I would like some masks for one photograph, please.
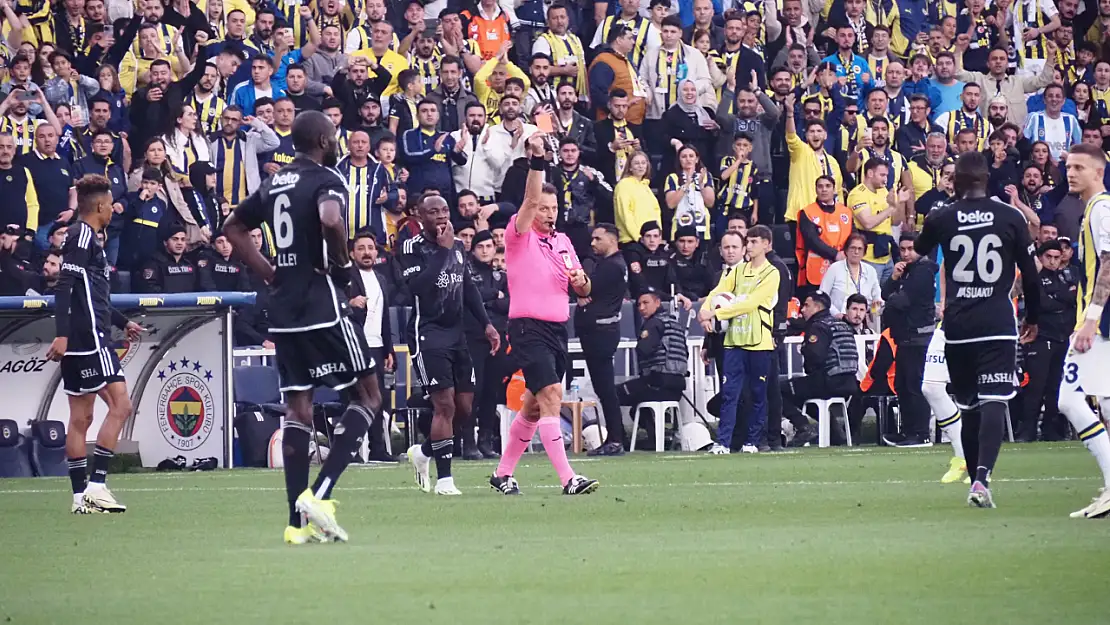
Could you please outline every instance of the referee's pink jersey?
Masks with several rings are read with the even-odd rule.
[[[509,318],[527,318],[558,323],[565,323],[569,317],[569,270],[581,268],[581,264],[569,239],[564,233],[556,232],[549,236],[542,236],[532,228],[519,235],[516,228],[517,215],[510,218],[505,235],[505,260],[510,301]]]

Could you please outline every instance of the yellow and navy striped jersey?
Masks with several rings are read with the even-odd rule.
[[[369,158],[364,166],[354,165],[348,156],[337,165],[337,169],[343,177],[348,190],[348,202],[346,219],[348,228],[348,237],[353,240],[357,232],[371,225],[371,212],[374,208],[374,199],[370,195],[373,179],[373,171],[377,165]]]
[[[438,49],[433,49],[432,57],[425,59],[418,56],[413,52],[409,52],[408,59],[410,68],[414,70],[419,74],[423,86],[422,93],[427,94],[439,87],[439,67],[442,56]]]
[[[221,136],[216,141],[214,155],[217,174],[217,195],[234,208],[248,196],[248,185],[246,175],[246,165],[243,157],[244,141],[239,137],[235,137],[230,141]]]
[[[685,50],[680,44],[675,51],[668,51],[661,48],[658,50],[657,65],[657,83],[654,87],[656,91],[663,93],[664,103],[663,110],[668,109],[677,102],[677,85],[685,76],[678,76],[680,69],[685,69]]]
[[[1086,203],[1079,243],[1079,257],[1083,271],[1081,275],[1081,287],[1078,300],[1076,331],[1085,323],[1087,308],[1091,305],[1098,274],[1101,269],[1101,254],[1110,253],[1110,194],[1104,191],[1095,195]],[[1105,308],[1099,323],[1099,330],[1102,337],[1110,338],[1110,306]]]
[[[1042,0],[1019,0],[1013,4],[1013,22],[1018,25],[1019,31],[1031,30],[1035,28],[1041,29],[1052,20],[1046,14],[1042,6]],[[1049,37],[1042,33],[1033,39],[1018,45],[1018,53],[1023,59],[1047,60],[1048,54],[1046,46]]]
[[[29,154],[34,148],[34,140],[35,130],[46,121],[29,117],[26,117],[21,121],[13,120],[10,116],[6,116],[0,119],[0,133],[7,134],[14,137],[17,156]]]
[[[220,120],[223,112],[227,104],[214,93],[209,95],[209,97],[203,102],[199,100],[195,92],[187,97],[185,102],[193,107],[196,112],[198,121],[198,130],[202,133],[208,135],[218,132],[220,125]]]
[[[634,34],[634,45],[628,59],[638,71],[647,49],[647,36],[650,26],[650,21],[638,14],[633,20],[622,20],[617,16],[607,16],[601,26],[601,42],[606,41],[610,30],[614,23],[621,24],[631,29]]]
[[[751,161],[740,163],[729,177],[724,177],[725,172],[737,162],[736,156],[729,156],[722,157],[718,174],[721,176],[720,185],[717,197],[721,214],[726,217],[738,211],[749,217],[754,207],[756,198],[753,193],[754,183],[758,170]]]
[[[867,161],[873,158],[877,158],[886,163],[889,167],[887,184],[887,189],[894,189],[895,185],[899,184],[903,173],[908,170],[908,163],[905,157],[901,153],[891,150],[889,144],[884,153],[872,149],[865,148],[860,150],[859,163],[860,173]]]

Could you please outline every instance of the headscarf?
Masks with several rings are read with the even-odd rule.
[[[688,116],[696,119],[697,124],[701,126],[705,125],[710,119],[709,115],[703,107],[698,104],[696,96],[694,103],[688,104],[683,101],[682,94],[684,84],[689,83],[695,86],[696,93],[696,86],[691,79],[683,79],[678,85],[677,90],[679,95],[674,106],[678,107]]]

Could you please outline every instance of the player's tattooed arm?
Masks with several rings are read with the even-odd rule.
[[[1099,258],[1100,262],[1100,267],[1097,273],[1091,301],[1092,305],[1104,307],[1110,297],[1110,251],[1106,251],[1101,253]]]

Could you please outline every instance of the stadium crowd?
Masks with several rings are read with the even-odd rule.
[[[587,3],[562,0],[285,0],[0,0],[0,294],[52,293],[62,261],[59,251],[76,204],[73,180],[94,172],[112,180],[115,215],[103,238],[118,292],[258,291],[259,302],[236,315],[236,345],[268,345],[265,286],[242,265],[220,227],[233,208],[295,156],[289,131],[298,112],[320,109],[336,123],[341,154],[335,170],[348,182],[347,222],[355,266],[350,301],[372,345],[393,362],[388,307],[412,305],[395,257],[403,242],[420,231],[411,203],[426,191],[445,197],[494,325],[504,334],[508,306],[504,272],[504,228],[524,197],[528,137],[541,132],[549,146],[547,179],[558,190],[559,222],[595,281],[595,295],[575,301],[577,334],[593,333],[586,356],[606,420],[651,388],[668,396],[681,389],[673,329],[655,315],[661,302],[688,309],[722,291],[751,294],[751,305],[730,304],[728,331],[715,333],[704,352],[725,378],[718,411],[749,422],[734,438],[735,418],[724,418],[714,450],[775,448],[781,415],[795,422],[798,442],[816,437],[798,405],[808,397],[898,393],[905,440],[918,444],[929,413],[921,392],[927,329],[940,318],[936,260],[916,256],[911,240],[930,210],[952,198],[953,157],[974,150],[988,155],[991,192],[1023,211],[1036,237],[1047,309],[1040,337],[1025,349],[1026,389],[1017,401],[1020,439],[1055,439],[1070,435],[1054,404],[1074,312],[1082,203],[1067,191],[1063,154],[1080,141],[1106,149],[1110,139],[1110,0],[762,0],[625,0]],[[625,299],[640,299],[642,370],[658,376],[640,386],[605,384],[617,340],[605,329]],[[491,454],[502,355],[475,358],[481,449]],[[805,382],[779,383],[783,338],[804,332]],[[869,331],[883,336],[861,388],[845,337]],[[612,427],[598,454],[621,454],[625,429]],[[257,247],[272,258],[274,233],[265,228],[251,233]],[[482,328],[470,319],[474,353],[482,353]],[[714,331],[713,306],[701,306],[700,323]]]

